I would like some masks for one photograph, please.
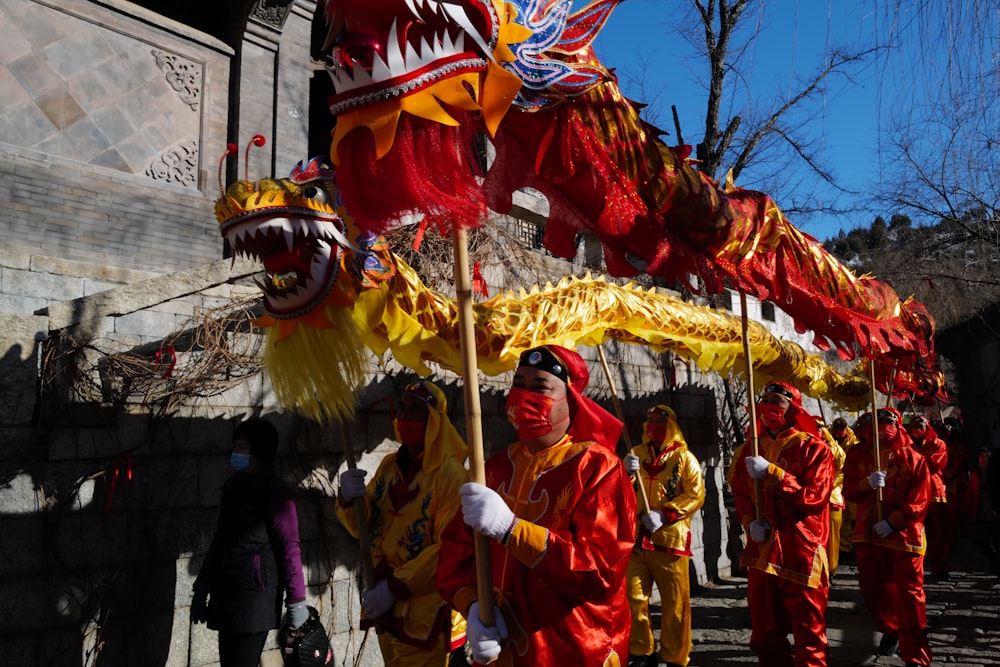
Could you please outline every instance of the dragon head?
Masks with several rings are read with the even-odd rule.
[[[374,135],[377,159],[390,150],[400,115],[404,113],[436,123],[456,125],[454,110],[477,112],[492,135],[511,104],[531,108],[553,103],[568,95],[582,93],[607,79],[609,73],[592,59],[582,58],[618,0],[589,1],[581,11],[571,12],[572,0],[370,0],[325,0],[324,7],[328,30],[326,47],[330,49],[328,69],[336,92],[329,101],[331,111],[338,119],[330,155],[336,164],[344,157],[338,148],[343,137],[358,127],[368,127]]]
[[[368,287],[391,276],[394,267],[387,258],[388,246],[384,238],[357,231],[334,186],[334,172],[317,157],[304,164],[300,161],[286,179],[266,178],[256,182],[236,181],[214,205],[221,235],[228,241],[234,253],[261,262],[267,279],[258,281],[268,317],[259,322],[264,325],[279,323],[282,337],[300,320],[316,328],[332,326],[320,306],[348,306],[354,301],[359,288]]]
[[[266,279],[258,281],[267,315],[254,322],[269,329],[265,360],[278,402],[319,421],[348,418],[353,409],[354,400],[363,383],[368,361],[361,327],[355,321],[355,304],[365,294],[379,293],[397,269],[385,238],[356,229],[336,190],[333,172],[317,158],[298,164],[287,178],[237,181],[216,201],[215,210],[222,236],[229,242],[234,253],[257,260],[264,266]],[[330,357],[338,359],[340,363],[329,364]]]

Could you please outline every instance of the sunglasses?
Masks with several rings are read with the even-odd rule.
[[[777,384],[770,384],[765,387],[764,393],[773,393],[778,394],[787,398],[790,400],[794,400],[793,394],[785,387],[781,385]]]
[[[894,412],[887,410],[880,409],[875,412],[879,423],[888,424],[896,424],[898,420],[897,416]],[[870,423],[872,419],[871,413],[866,413],[859,418],[859,423]]]
[[[423,401],[430,406],[436,408],[438,403],[436,398],[423,382],[417,382],[407,385],[404,389],[404,393],[415,397]]]

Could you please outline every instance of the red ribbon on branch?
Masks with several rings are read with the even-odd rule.
[[[112,463],[112,468],[110,486],[104,510],[104,515],[107,516],[111,509],[115,495],[119,478],[123,474],[129,486],[129,490],[133,492],[134,488],[133,462],[130,455],[125,454],[116,456]]]
[[[176,363],[176,352],[174,346],[165,346],[156,351],[155,358],[158,370],[162,371],[162,377],[166,379],[170,377]],[[165,370],[162,369],[166,366]]]
[[[472,289],[473,295],[478,295],[488,299],[489,296],[487,283],[482,274],[480,262],[477,261],[473,263],[472,284]]]

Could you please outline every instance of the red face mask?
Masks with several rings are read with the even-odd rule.
[[[757,412],[766,429],[772,432],[776,432],[784,426],[786,422],[786,417],[788,408],[776,405],[763,403],[757,406]]]
[[[506,412],[508,420],[512,425],[521,441],[529,440],[541,437],[553,431],[555,426],[550,422],[552,410],[556,400],[539,393],[520,388],[512,388],[509,392],[506,404]]]
[[[662,444],[666,436],[667,428],[667,424],[654,424],[646,423],[646,431],[652,443],[657,445]]]
[[[413,446],[422,446],[424,441],[426,426],[425,422],[400,420],[396,419],[395,425],[398,438],[401,443]]]
[[[898,430],[896,425],[890,424],[879,424],[878,429],[880,441],[880,444],[884,444],[892,440],[896,437]]]

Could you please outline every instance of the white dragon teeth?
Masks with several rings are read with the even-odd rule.
[[[431,37],[421,37],[416,47],[407,39],[401,45],[398,34],[398,25],[395,19],[388,35],[385,57],[373,52],[371,72],[360,66],[342,67],[336,64],[327,65],[337,96],[416,71],[437,60],[464,53],[466,33],[470,36],[486,58],[492,58],[491,49],[474,27],[464,9],[457,5],[440,3],[435,0],[405,0],[407,7],[414,18],[422,21],[428,13],[444,18],[450,25]],[[459,29],[451,30],[451,25],[457,25]]]
[[[405,3],[411,14],[416,17],[419,16],[417,10],[416,3],[420,0],[404,0]]]
[[[397,22],[394,18],[388,38],[386,58],[388,75],[384,78],[405,74],[406,70],[406,61],[400,49],[397,26]],[[379,77],[375,76],[374,67],[373,69],[373,76],[377,81]],[[376,60],[380,60],[376,55]]]
[[[442,6],[444,10],[451,19],[460,26],[465,33],[469,34],[485,56],[492,59],[492,51],[488,45],[484,42],[481,36],[472,24],[463,8],[459,5],[447,4]]]

